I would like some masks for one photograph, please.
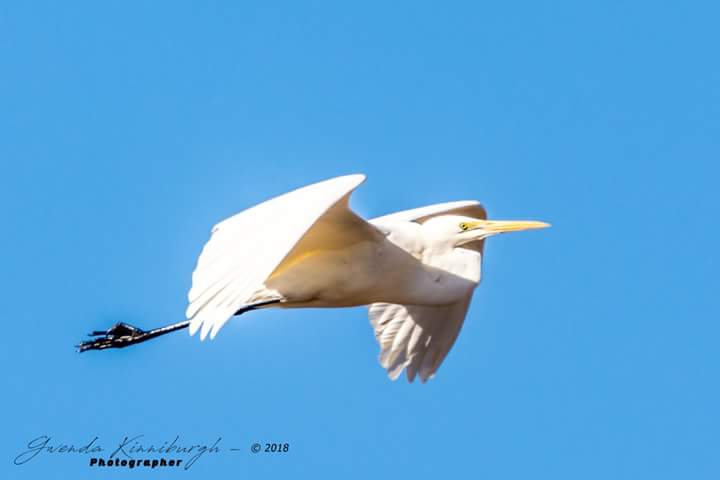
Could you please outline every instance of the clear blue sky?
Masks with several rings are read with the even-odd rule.
[[[222,443],[242,451],[203,457],[188,472],[154,471],[153,478],[374,478],[609,479],[720,477],[718,355],[718,161],[720,157],[720,78],[716,2],[355,2],[11,2],[0,6],[0,126],[3,322],[3,478],[125,478],[146,473],[89,469],[86,456],[45,454],[18,468],[12,461],[28,441],[45,433],[56,443],[86,444],[95,435],[108,447],[130,434],[158,443],[178,435],[187,443]],[[435,380],[425,385],[389,381],[376,360],[378,350],[364,309],[254,312],[230,323],[211,344],[178,333],[128,350],[75,354],[72,347],[87,332],[122,320],[147,328],[182,319],[195,261],[213,223],[269,197],[320,179],[353,172],[369,174],[353,201],[357,211],[367,216],[443,201],[478,198],[495,218],[529,218],[552,222],[553,229],[492,238],[487,245],[483,284],[477,291],[463,331]],[[290,442],[288,454],[250,454],[253,442]]]

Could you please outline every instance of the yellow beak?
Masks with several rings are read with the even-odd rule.
[[[481,228],[493,234],[534,229],[540,229],[550,227],[551,225],[547,223],[538,221],[507,221],[485,220],[478,220],[469,224],[471,229]]]

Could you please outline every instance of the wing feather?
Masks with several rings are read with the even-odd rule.
[[[195,334],[200,328],[202,340],[209,334],[212,338],[230,317],[246,304],[293,248],[325,213],[344,200],[346,206],[350,193],[365,180],[365,176],[360,174],[339,177],[314,184],[274,198],[235,215],[219,223],[213,228],[211,237],[203,249],[192,277],[192,286],[188,295],[189,303],[186,313],[187,318],[191,320],[190,333]]]
[[[457,201],[431,205],[408,210],[401,211],[375,218],[369,221],[372,225],[382,225],[403,222],[413,222],[422,223],[435,216],[442,215],[463,215],[480,219],[487,219],[487,214],[483,206],[477,201]]]
[[[370,321],[381,349],[379,360],[382,366],[387,369],[388,375],[392,380],[396,380],[405,368],[408,381],[412,383],[417,375],[423,383],[433,377],[457,338],[465,318],[471,297],[469,294],[465,299],[450,305],[439,307],[377,303],[370,306],[369,315]]]

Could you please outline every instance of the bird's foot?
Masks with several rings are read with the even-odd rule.
[[[125,323],[118,323],[106,331],[95,331],[87,335],[93,337],[99,337],[92,340],[83,342],[76,346],[78,352],[83,352],[89,350],[100,350],[110,348],[121,348],[144,341],[148,335],[146,331]]]

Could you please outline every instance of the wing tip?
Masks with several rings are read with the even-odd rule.
[[[324,181],[327,182],[340,182],[347,183],[347,189],[353,189],[355,188],[366,180],[366,175],[361,173],[350,174],[331,178]]]
[[[353,173],[341,176],[336,178],[340,179],[341,178],[353,179],[360,182],[365,180],[367,176],[364,174],[359,172],[357,173]]]
[[[202,322],[195,319],[191,319],[191,322],[188,331],[190,336],[194,336],[202,325]]]

